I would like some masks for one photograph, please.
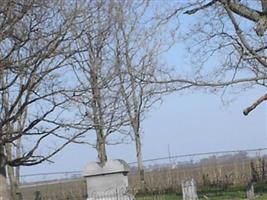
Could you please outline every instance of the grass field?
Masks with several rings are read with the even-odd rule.
[[[245,200],[246,198],[244,193],[240,193],[232,194],[226,193],[221,196],[219,196],[199,195],[199,199],[202,200]],[[182,196],[181,195],[173,194],[166,194],[164,195],[155,195],[141,196],[135,198],[138,200],[182,200]],[[260,195],[256,195],[255,200],[267,200],[267,194],[258,194]]]
[[[247,199],[246,196],[246,189],[243,187],[229,187],[229,188],[222,190],[221,188],[221,190],[214,188],[207,188],[205,189],[203,188],[198,191],[198,196],[200,200],[243,200]],[[156,193],[149,195],[137,195],[136,198],[138,200],[182,200],[182,196],[181,192],[177,193],[170,193],[162,194]],[[255,200],[267,200],[267,184],[263,183],[264,184],[257,184],[254,186],[255,194]]]

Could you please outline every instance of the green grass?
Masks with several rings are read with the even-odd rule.
[[[211,200],[244,200],[246,199],[244,195],[243,197],[238,197],[238,195],[223,195],[225,196],[209,197],[208,195],[208,199]],[[265,195],[256,195],[255,200],[267,200],[267,194],[263,194]],[[201,198],[199,199],[203,200],[206,198]]]
[[[241,191],[242,192],[226,192],[218,194],[205,194],[199,195],[199,199],[202,200],[242,200],[246,200],[245,193]],[[156,195],[148,195],[136,196],[136,199],[139,200],[182,200],[182,196],[177,194],[160,194]],[[267,194],[256,194],[256,196],[255,200],[267,200]],[[204,195],[205,195],[206,198],[204,198]]]

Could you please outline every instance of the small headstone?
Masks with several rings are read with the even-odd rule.
[[[183,200],[198,200],[197,192],[196,187],[196,183],[194,179],[190,179],[192,180],[187,180],[182,182],[182,186]]]
[[[249,183],[249,184],[246,191],[247,199],[251,200],[254,199],[255,196],[254,191],[254,187],[253,183]]]

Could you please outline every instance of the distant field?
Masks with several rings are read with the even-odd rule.
[[[29,185],[22,185],[20,188],[19,192],[21,192],[23,199],[24,200],[34,200],[38,199],[45,200],[86,200],[86,184],[85,179],[75,179],[71,180],[56,181],[41,183],[37,183]]]

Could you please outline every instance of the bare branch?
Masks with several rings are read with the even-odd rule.
[[[184,14],[186,14],[190,15],[194,14],[199,11],[209,7],[213,5],[217,2],[219,1],[217,0],[213,0],[209,2],[209,3],[202,5],[199,7],[189,10],[185,11]]]
[[[263,102],[267,100],[267,94],[266,94],[262,96],[258,99],[250,106],[243,111],[243,114],[246,115],[247,115],[252,111],[259,105]]]

